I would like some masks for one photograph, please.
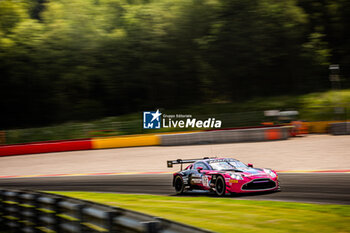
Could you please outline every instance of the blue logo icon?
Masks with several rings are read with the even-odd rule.
[[[159,110],[151,112],[143,112],[143,128],[146,129],[160,129],[161,127],[161,114],[163,114],[159,112]]]

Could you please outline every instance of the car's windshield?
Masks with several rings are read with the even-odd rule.
[[[243,163],[239,161],[214,161],[210,163],[210,165],[213,169],[214,170],[223,170],[238,169],[247,168],[247,166]]]

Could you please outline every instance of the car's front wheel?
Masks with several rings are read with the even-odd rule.
[[[184,192],[185,186],[183,180],[181,176],[176,176],[174,181],[174,185],[176,193],[177,194],[182,194]]]
[[[215,187],[215,191],[218,196],[224,196],[226,193],[226,186],[224,178],[222,176],[218,176],[216,180]]]

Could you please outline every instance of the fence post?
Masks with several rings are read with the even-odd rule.
[[[5,217],[4,219],[5,213],[4,205],[3,200],[4,202],[3,192],[5,191],[1,190],[0,191],[0,228],[1,226],[0,230],[1,229],[5,227]]]
[[[106,215],[107,215],[106,224],[107,229],[109,233],[114,233],[117,231],[114,228],[113,220],[116,215],[116,212],[107,212]]]
[[[35,232],[39,232],[38,226],[39,227],[40,227],[39,222],[39,216],[41,213],[41,211],[37,209],[39,208],[38,203],[39,205],[38,199],[40,196],[40,194],[36,193],[32,195],[34,195],[33,202],[33,204],[34,208],[32,208],[33,212],[33,224],[32,228],[35,229]]]
[[[26,227],[26,223],[24,221],[24,216],[22,214],[25,208],[20,205],[23,204],[22,198],[21,200],[20,195],[24,193],[25,192],[18,191],[20,192],[16,192],[15,200],[17,207],[17,213],[14,215],[19,219],[17,220],[18,226],[16,232],[20,233],[22,228]]]
[[[31,232],[38,232],[38,229],[36,229],[35,224],[36,213],[35,210],[37,208],[35,204],[36,194],[24,192],[23,191],[21,195],[19,195],[22,204],[23,203],[30,205],[26,207],[21,207],[22,209],[22,213],[23,219],[24,219],[29,222],[31,222],[27,225],[27,229],[31,230]],[[24,211],[28,212],[26,214],[27,216],[24,215]],[[22,197],[27,194],[30,195],[26,197]]]
[[[0,221],[1,225],[0,223],[1,228],[0,229],[2,230],[6,230],[7,228],[6,217],[5,219],[6,214],[5,205],[4,200],[5,202],[5,198],[4,194],[5,190],[0,190],[0,200],[1,198],[0,205]]]
[[[77,222],[78,232],[78,233],[82,233],[86,232],[85,229],[84,225],[82,224],[84,221],[84,217],[83,210],[85,207],[86,206],[82,204],[78,204],[80,205],[77,205],[77,210],[76,210],[78,214],[79,217]]]
[[[142,222],[142,223],[144,226],[144,232],[147,233],[157,233],[159,229],[159,224],[161,224],[157,221],[150,221],[148,222]]]
[[[59,206],[59,202],[62,201],[62,198],[55,198],[54,206],[53,207],[55,212],[54,215],[54,222],[55,220],[54,227],[54,231],[57,233],[61,233],[61,229],[60,226],[61,222],[61,218],[57,215],[61,214],[61,210]]]

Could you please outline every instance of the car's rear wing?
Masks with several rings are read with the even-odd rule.
[[[214,158],[217,158],[215,157],[203,157],[205,158],[191,159],[185,159],[169,160],[167,162],[167,167],[169,168],[173,167],[174,164],[181,164],[181,170],[182,168],[182,164],[189,163],[193,163],[199,160]]]

